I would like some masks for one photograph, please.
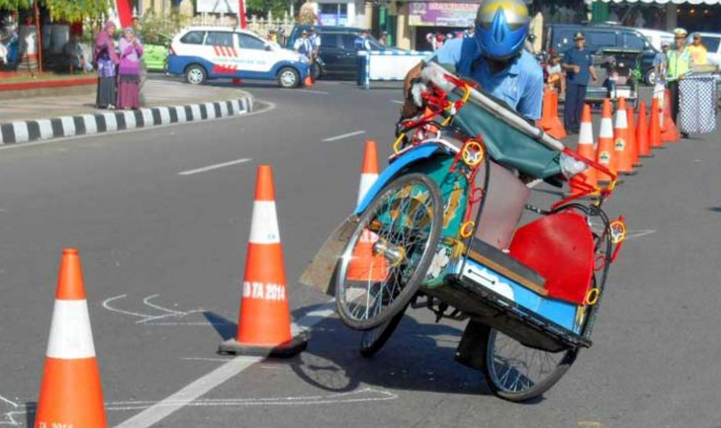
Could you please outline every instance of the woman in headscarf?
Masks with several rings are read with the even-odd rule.
[[[114,108],[116,103],[117,97],[116,67],[120,60],[115,49],[115,43],[113,39],[116,29],[116,25],[112,22],[108,22],[98,36],[95,44],[94,53],[94,58],[99,79],[97,91],[96,104],[97,108]]]
[[[135,109],[139,108],[140,62],[143,52],[143,46],[136,36],[132,27],[128,27],[123,32],[123,36],[119,42],[120,50],[119,85],[117,106],[121,109],[131,108]]]

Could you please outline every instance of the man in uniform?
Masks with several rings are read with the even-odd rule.
[[[424,65],[432,60],[454,66],[458,75],[478,81],[484,90],[505,102],[513,109],[530,121],[540,120],[543,100],[543,71],[531,54],[523,49],[529,29],[529,18],[528,9],[522,0],[487,0],[480,5],[477,13],[474,35],[466,38],[454,38],[409,72],[406,78],[405,89],[407,101],[401,112],[404,117],[411,117],[418,113],[418,108],[414,105],[410,91],[411,83],[419,76]]]
[[[671,115],[674,123],[677,123],[679,110],[679,79],[683,78],[686,73],[690,70],[691,64],[691,53],[688,49],[685,43],[688,34],[686,30],[682,28],[678,28],[674,30],[674,36],[675,44],[674,48],[669,51],[667,55],[668,60],[667,65],[667,82],[671,97]],[[689,136],[685,133],[681,133],[685,139]]]
[[[360,53],[365,52],[369,52],[371,48],[370,42],[368,36],[368,31],[364,29],[361,31],[359,36],[355,39],[356,59],[357,85],[359,86],[363,85],[364,81],[365,71],[365,65],[368,58]]]
[[[574,36],[574,47],[565,52],[562,63],[562,67],[566,74],[566,95],[564,109],[564,125],[568,133],[579,133],[580,127],[581,115],[585,101],[589,77],[596,81],[597,77],[593,64],[592,56],[591,52],[585,49],[585,37],[581,32],[577,32]]]

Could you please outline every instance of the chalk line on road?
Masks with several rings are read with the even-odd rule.
[[[643,230],[629,230],[627,233],[626,240],[628,240],[637,238],[653,234],[657,232],[658,231],[650,229],[647,229]]]
[[[406,104],[402,101],[398,100],[390,100],[391,104],[392,103],[401,105]]]
[[[120,424],[115,428],[147,428],[184,407],[190,405],[203,395],[255,364],[264,360],[260,357],[253,357],[241,356],[232,359],[206,375],[192,382],[167,398],[148,407],[138,414]],[[329,301],[303,316],[293,326],[293,330],[304,329],[309,329],[333,313],[334,301]]]
[[[155,294],[148,296],[143,299],[143,303],[149,307],[164,313],[160,315],[154,314],[148,314],[129,311],[111,306],[110,303],[118,300],[128,298],[125,294],[106,299],[102,302],[102,306],[107,310],[125,315],[141,318],[135,322],[138,324],[145,324],[154,321],[169,318],[181,318],[196,313],[201,313],[205,310],[199,308],[188,311],[180,311],[163,307],[155,303],[150,302],[150,300],[160,296]],[[205,323],[205,325],[210,325],[209,323]]]
[[[364,130],[358,130],[360,131],[356,131],[349,133],[323,139],[322,142],[330,142],[339,140],[359,135],[365,134],[367,132]]]
[[[214,170],[222,168],[239,164],[246,163],[252,159],[242,158],[244,159],[239,159],[231,161],[216,164],[196,169],[179,172],[178,175],[184,176],[188,176],[196,174]]]
[[[314,94],[325,95],[329,95],[329,92],[316,90],[304,89],[297,89],[293,92],[301,92]]]

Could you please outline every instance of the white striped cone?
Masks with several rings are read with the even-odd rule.
[[[665,102],[665,85],[662,83],[657,83],[654,87],[654,91],[653,96],[658,99],[659,109],[659,125],[663,130],[664,118],[664,112],[666,107]]]
[[[366,141],[364,158],[361,176],[359,187],[357,204],[359,205],[363,200],[370,189],[376,181],[379,175],[376,141],[371,140]]]
[[[100,378],[92,335],[79,257],[76,249],[65,249],[61,265],[43,376],[35,423],[36,427],[70,426],[79,427],[106,427],[105,413]]]

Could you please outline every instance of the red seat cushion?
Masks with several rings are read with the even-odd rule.
[[[594,262],[594,239],[583,215],[570,211],[560,213],[549,215],[525,225],[517,230],[510,246],[510,254],[517,260],[538,273],[546,279],[545,287],[551,297],[582,305],[591,284]]]

